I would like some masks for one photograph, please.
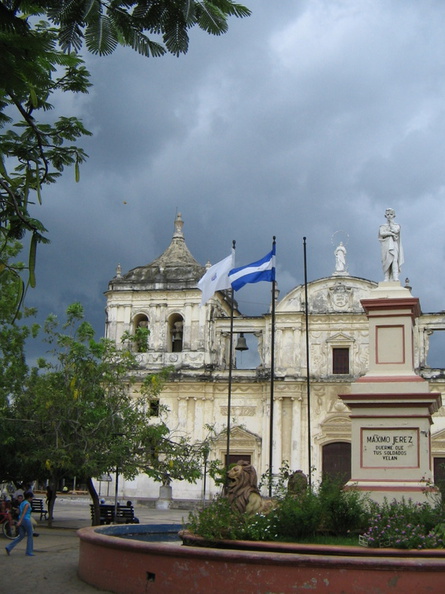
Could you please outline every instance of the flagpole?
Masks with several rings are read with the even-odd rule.
[[[230,443],[230,426],[231,404],[232,372],[233,346],[233,339],[234,291],[238,290],[248,283],[254,283],[262,281],[275,282],[275,235],[273,238],[273,249],[261,259],[248,265],[232,269],[229,273],[229,277],[232,289],[230,336],[229,360],[228,395],[227,442],[227,455],[226,466],[227,472],[229,467]],[[273,315],[273,319],[271,337],[272,337],[271,390],[271,403],[270,456],[270,463],[272,467],[273,419],[273,402],[274,356],[273,352],[274,346],[274,329],[275,308],[274,299],[272,303]],[[235,248],[235,242],[233,242],[233,251]],[[274,291],[275,283],[272,287]]]
[[[307,413],[308,449],[308,477],[309,487],[311,490],[311,465],[312,467],[311,458],[311,406],[310,383],[310,365],[309,342],[309,320],[308,313],[309,315],[308,293],[307,270],[306,241],[306,237],[303,237],[304,259],[304,276],[305,298],[305,319],[306,341],[306,356],[307,376],[306,380],[307,386]]]
[[[231,288],[230,326],[229,362],[228,391],[227,420],[227,434],[226,457],[226,472],[225,489],[227,492],[228,480],[228,474],[230,462],[230,441],[231,419],[231,403],[232,381],[233,353],[233,329],[234,307],[234,289]],[[236,241],[234,239],[232,245],[232,249],[235,250]]]
[[[275,302],[276,284],[275,275],[272,282],[272,295],[271,318],[271,372],[270,395],[270,425],[269,448],[269,497],[272,497],[273,465],[273,423],[274,401],[274,375],[275,343]],[[273,235],[273,251],[275,254],[276,238]]]

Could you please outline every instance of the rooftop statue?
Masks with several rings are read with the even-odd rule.
[[[335,274],[342,274],[347,273],[346,258],[346,248],[341,241],[334,252],[335,256]]]
[[[396,215],[394,209],[387,208],[385,212],[387,223],[380,226],[379,231],[379,239],[381,246],[382,264],[385,282],[392,281],[399,281],[399,276],[404,259],[402,245],[400,237],[401,226],[393,221]]]

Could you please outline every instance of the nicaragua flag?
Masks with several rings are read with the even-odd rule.
[[[262,281],[274,282],[275,278],[275,253],[276,249],[274,244],[272,251],[270,252],[264,257],[262,259],[248,265],[230,270],[229,275],[232,288],[236,291],[243,287],[246,283],[256,283]]]
[[[231,282],[228,275],[234,264],[234,251],[233,249],[231,255],[210,267],[199,281],[197,285],[202,292],[201,306],[205,304],[214,294],[217,290],[231,289]]]

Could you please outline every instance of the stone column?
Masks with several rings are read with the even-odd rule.
[[[187,427],[187,400],[184,398],[178,398],[178,424],[179,428],[183,431],[186,431]]]
[[[292,416],[291,447],[291,454],[290,465],[292,470],[297,470],[302,469],[301,454],[301,444],[302,440],[301,423],[301,406],[302,398],[299,394],[292,398]]]
[[[283,430],[282,421],[282,416],[283,398],[279,397],[274,399],[273,436],[273,453],[272,457],[273,463],[273,475],[277,474],[282,464],[282,434]],[[269,431],[270,433],[270,426]]]
[[[195,404],[194,427],[193,435],[194,439],[199,441],[203,439],[204,422],[204,418],[205,396],[200,398],[194,398]]]
[[[282,461],[286,460],[290,466],[291,460],[292,436],[292,402],[290,398],[284,398],[282,401],[282,456],[281,454]]]

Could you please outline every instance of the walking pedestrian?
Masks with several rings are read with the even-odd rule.
[[[16,545],[24,539],[25,535],[27,536],[26,555],[29,556],[34,556],[33,549],[33,529],[31,519],[32,508],[31,503],[34,495],[31,491],[27,491],[24,495],[24,499],[20,505],[20,515],[17,524],[19,528],[19,535],[10,544],[5,547],[8,557]]]

